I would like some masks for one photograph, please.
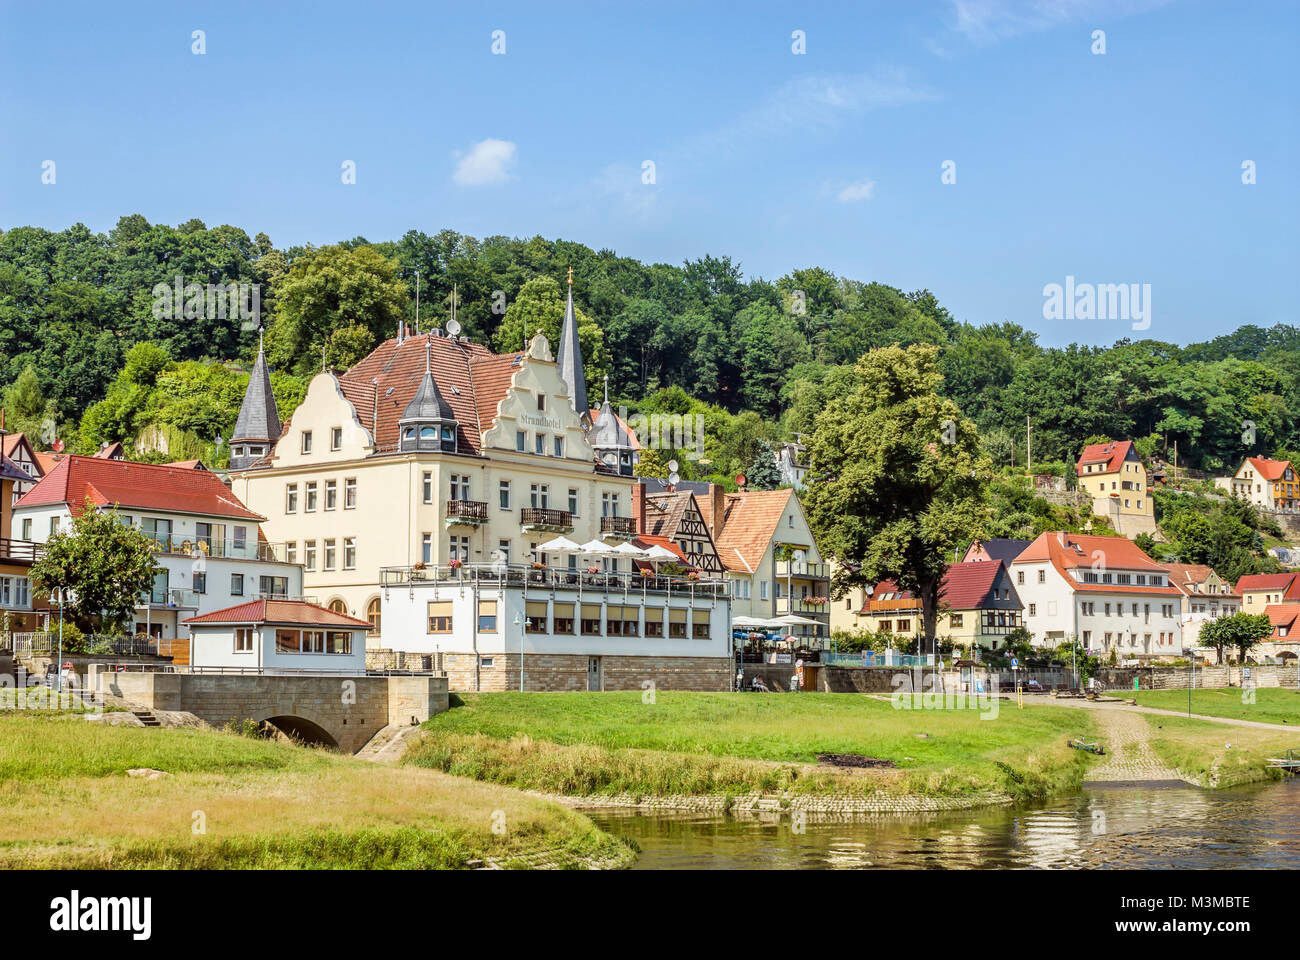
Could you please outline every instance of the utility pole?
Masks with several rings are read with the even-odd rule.
[[[420,305],[420,273],[418,269],[415,271],[417,288],[416,293],[416,312],[415,317],[416,335],[418,336],[420,332],[420,323],[419,319]]]
[[[1026,421],[1026,431],[1027,435],[1026,454],[1026,467],[1027,473],[1032,473],[1032,441],[1030,417],[1027,414]]]

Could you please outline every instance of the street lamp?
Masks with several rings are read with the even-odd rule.
[[[62,675],[63,623],[63,609],[65,602],[74,603],[77,598],[76,591],[66,587],[60,587],[53,590],[50,596],[50,603],[58,603],[59,609],[59,630],[58,651],[56,673],[56,690],[60,695],[62,691]]]
[[[519,614],[517,612],[513,621],[514,626],[519,629],[520,645],[520,692],[524,693],[524,632],[521,628],[523,623]]]

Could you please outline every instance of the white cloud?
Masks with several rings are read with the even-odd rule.
[[[514,162],[518,146],[513,142],[492,138],[488,138],[473,144],[467,153],[462,156],[453,175],[453,181],[464,186],[474,186],[504,181],[509,177],[508,169]]]
[[[869,199],[874,195],[875,181],[868,179],[864,179],[849,184],[842,188],[836,195],[837,202],[844,203],[852,203],[864,201]]]
[[[1171,0],[951,0],[950,28],[977,44],[991,43],[1089,18],[1099,27],[1102,21],[1138,14],[1166,4]]]

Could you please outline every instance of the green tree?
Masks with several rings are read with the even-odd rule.
[[[838,573],[835,595],[841,595],[845,585],[892,579],[921,599],[925,639],[934,640],[942,577],[956,548],[973,540],[988,516],[981,495],[990,473],[987,459],[980,452],[976,426],[962,416],[955,404],[938,393],[943,378],[936,368],[937,347],[922,345],[876,349],[865,354],[855,367],[859,385],[847,398],[830,402],[808,443],[810,474],[805,507],[823,553],[849,563]]]
[[[507,308],[504,319],[494,339],[499,352],[525,351],[528,341],[540,330],[548,338],[553,354],[558,348],[566,301],[561,295],[560,286],[551,276],[540,276],[527,281]],[[575,314],[578,325],[578,340],[582,349],[589,399],[597,404],[603,395],[603,377],[610,367],[601,327],[575,303]]]
[[[45,399],[35,368],[29,364],[12,384],[4,391],[1,405],[6,409],[6,428],[9,432],[26,434],[33,447],[41,448],[53,440],[55,431],[55,405]]]
[[[1250,650],[1271,635],[1273,627],[1267,614],[1248,614],[1243,612],[1210,620],[1200,628],[1200,643],[1216,650],[1218,662],[1223,663],[1223,650],[1231,648],[1237,651],[1239,661],[1244,661]]]
[[[156,564],[149,540],[136,528],[122,522],[115,509],[101,510],[87,497],[81,514],[73,519],[71,530],[57,532],[47,542],[45,554],[31,566],[31,577],[38,593],[67,588],[76,593],[69,611],[74,622],[84,632],[99,632],[122,627],[129,622],[140,596],[152,587]]]
[[[755,490],[772,490],[777,488],[782,482],[771,444],[763,440],[754,459],[745,470],[746,489]]]

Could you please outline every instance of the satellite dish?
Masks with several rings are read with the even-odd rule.
[[[460,332],[462,328],[458,321],[451,319],[446,322],[445,328],[450,336],[453,337],[457,336]]]
[[[679,469],[679,464],[676,459],[672,459],[668,462],[667,466],[670,472],[677,472]]]
[[[675,472],[670,473],[668,479],[669,484],[676,486],[680,481],[680,477],[678,473],[674,471]]]

